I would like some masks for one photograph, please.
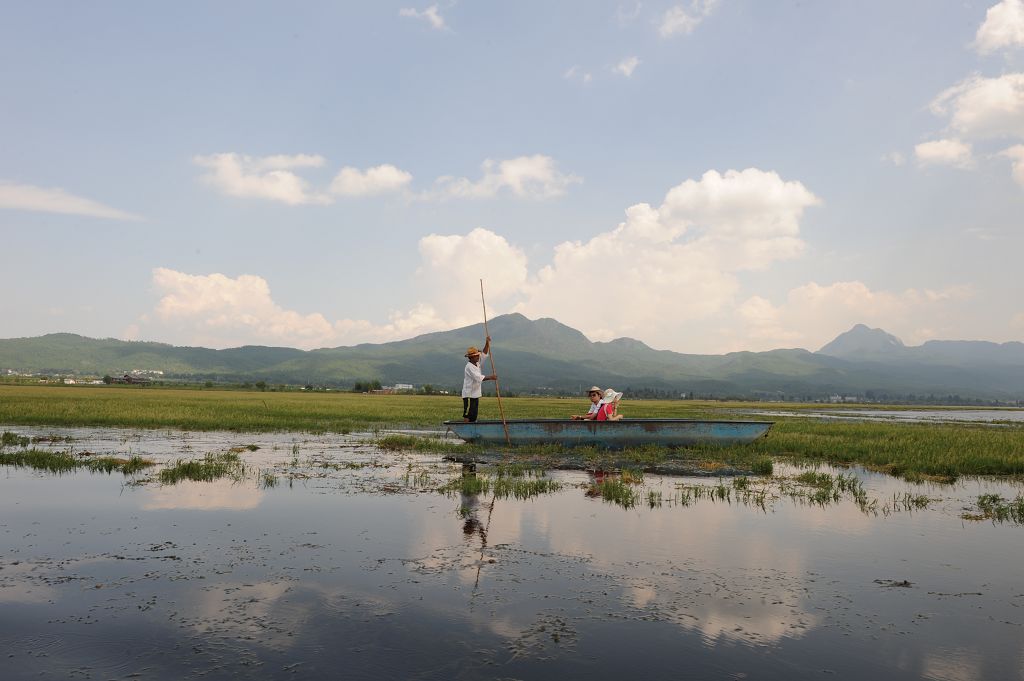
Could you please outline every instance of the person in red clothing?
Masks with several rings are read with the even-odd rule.
[[[619,420],[623,417],[617,413],[617,406],[623,395],[621,392],[617,392],[612,388],[608,388],[604,393],[600,408],[597,413],[596,420],[600,421]]]

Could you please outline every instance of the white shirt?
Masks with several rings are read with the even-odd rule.
[[[484,375],[480,369],[488,355],[481,354],[477,364],[467,361],[464,372],[464,382],[462,392],[462,397],[477,398],[481,397],[482,393],[482,384],[484,379]]]
[[[603,400],[600,400],[597,404],[592,403],[588,412],[588,415],[595,414],[597,413],[603,404]]]

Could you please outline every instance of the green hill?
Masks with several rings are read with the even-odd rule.
[[[578,331],[551,319],[530,320],[517,313],[495,318],[489,323],[503,390],[526,393],[575,392],[594,383],[636,393],[646,390],[678,395],[825,397],[831,395],[958,395],[962,398],[1024,399],[1024,343],[932,342],[909,348],[890,335],[858,325],[815,353],[800,349],[697,355],[655,350],[637,340],[625,338],[594,343]],[[65,333],[37,337],[0,340],[0,370],[75,375],[119,375],[133,371],[162,371],[167,379],[271,382],[346,387],[363,380],[454,388],[460,387],[465,348],[484,342],[483,324],[393,342],[303,351],[291,348],[251,346],[220,350],[108,339],[99,340]]]

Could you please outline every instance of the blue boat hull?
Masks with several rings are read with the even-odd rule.
[[[507,420],[509,441],[514,445],[556,444],[564,447],[589,446],[612,449],[650,445],[681,447],[705,443],[734,444],[748,443],[767,435],[773,422],[751,421],[712,421],[681,419],[625,419],[617,421],[576,421],[564,419]],[[500,420],[483,420],[472,423],[445,420],[444,425],[462,439],[471,443],[490,445],[506,445],[505,431]]]

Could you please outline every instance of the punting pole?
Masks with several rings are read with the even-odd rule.
[[[498,383],[493,354],[493,350],[491,347],[489,355],[492,375],[495,375],[495,380],[496,394],[506,442],[511,447],[511,442],[501,400],[500,389]],[[485,328],[485,336],[489,337],[488,325],[486,307],[484,292],[483,280],[480,278],[480,286]]]

